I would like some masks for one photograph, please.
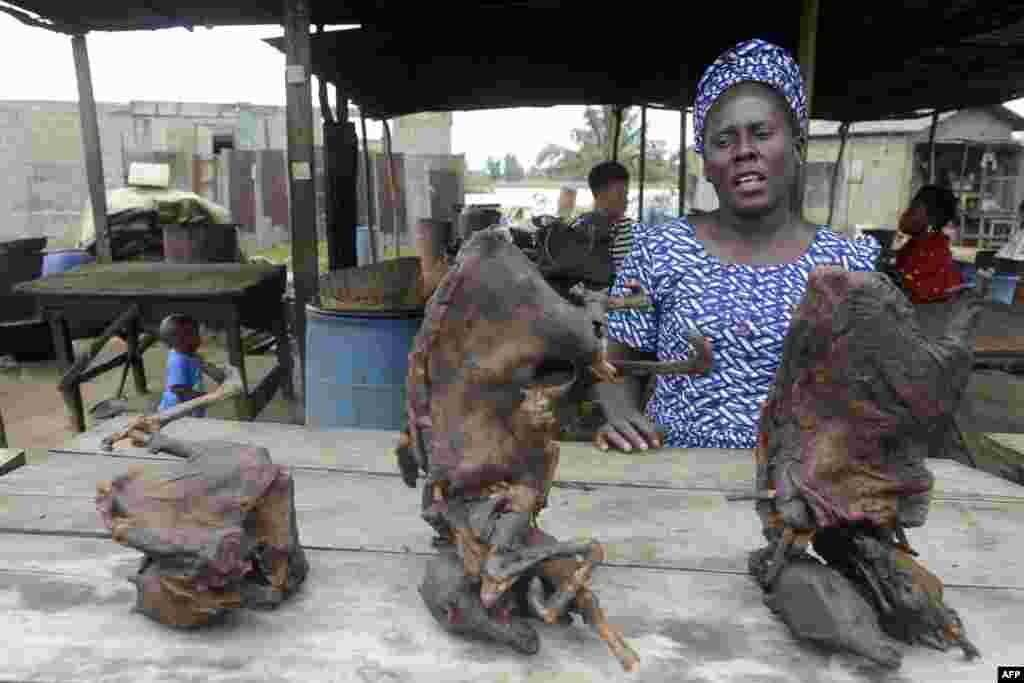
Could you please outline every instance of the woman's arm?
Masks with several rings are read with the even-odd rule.
[[[660,448],[662,444],[661,436],[644,414],[643,398],[648,380],[648,376],[624,376],[620,382],[599,382],[594,385],[592,396],[602,406],[607,422],[595,434],[595,446],[604,451],[614,448],[627,452]],[[637,351],[617,342],[609,341],[608,360],[640,360],[657,361],[656,355]]]

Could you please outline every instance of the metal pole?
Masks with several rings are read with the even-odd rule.
[[[95,232],[97,259],[99,263],[111,263],[112,257],[107,220],[106,194],[97,111],[94,96],[85,34],[77,34],[72,37],[72,44],[79,96],[79,110],[83,144]]]
[[[817,50],[817,40],[819,17],[819,0],[802,0],[800,25],[799,62],[805,85],[807,100],[808,118],[813,117],[813,105],[815,89],[815,73]],[[802,217],[806,178],[806,165],[809,140],[805,139],[802,148],[801,161],[795,191],[794,211]]]
[[[284,0],[284,25],[286,52],[287,141],[292,257],[295,305],[293,323],[300,359],[302,377],[306,376],[305,372],[306,304],[318,304],[318,259],[316,198],[314,180],[314,128],[311,83],[310,9],[308,0]]]
[[[833,169],[830,183],[829,210],[827,224],[830,228],[832,227],[836,198],[836,194],[839,172],[843,162],[844,153],[847,142],[848,133],[850,126],[850,122],[842,122],[839,129],[840,139],[840,145],[836,163]]]
[[[678,189],[679,193],[678,204],[678,213],[679,217],[683,217],[685,212],[685,198],[687,186],[687,149],[686,145],[687,131],[687,111],[685,107],[679,111],[681,116],[680,127],[680,153],[679,166]]]
[[[619,146],[621,133],[623,108],[621,107],[616,107],[614,115],[615,121],[615,128],[613,134],[613,138],[612,161],[618,161]]]
[[[371,160],[365,115],[364,115],[360,106],[360,118],[363,143],[364,162],[366,181],[367,221],[371,255],[370,256],[371,263],[376,263],[378,258],[376,228],[375,206],[372,182],[373,175],[371,165]]]
[[[938,110],[933,110],[931,124],[929,134],[929,156],[930,154],[929,170],[930,184],[935,184],[936,180],[935,157],[935,140],[939,115]]]
[[[644,219],[643,215],[644,199],[645,170],[646,150],[646,137],[647,109],[646,105],[641,105],[641,148],[639,172],[639,186],[638,209],[638,223],[643,223]]]

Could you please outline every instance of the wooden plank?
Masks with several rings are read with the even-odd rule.
[[[75,66],[79,98],[79,113],[87,175],[96,240],[97,260],[101,263],[111,263],[112,257],[107,220],[106,188],[97,111],[93,89],[86,37],[83,32],[72,36],[72,48]]]
[[[0,476],[7,474],[25,465],[27,461],[24,450],[19,450],[4,448],[0,448]]]
[[[980,435],[974,453],[979,467],[1024,485],[1024,434],[1012,434],[986,433]]]
[[[253,263],[183,264],[121,262],[112,264],[89,264],[73,270],[18,284],[15,289],[20,292],[46,298],[48,303],[54,299],[64,300],[84,298],[115,299],[122,297],[164,300],[177,298],[206,300],[236,297],[261,284],[281,277],[287,267]]]
[[[184,418],[164,428],[169,436],[199,440],[227,440],[262,446],[269,449],[275,462],[303,468],[398,474],[397,465],[393,451],[398,439],[398,432],[355,429],[310,429],[302,426],[254,422],[245,423],[227,420]],[[751,451],[718,449],[667,449],[645,453],[605,453],[586,443],[562,443],[558,475],[559,481],[578,481],[601,485],[618,484],[667,488],[727,490],[752,488],[754,469]],[[936,495],[948,497],[982,497],[989,496],[1024,497],[1024,487],[949,460],[931,460],[928,465],[936,477]],[[63,445],[61,450],[98,454],[103,437],[126,426],[130,418],[120,417],[105,422]],[[117,451],[117,455],[151,457],[145,450],[128,447]]]
[[[5,605],[4,639],[18,644],[0,664],[2,678],[22,680],[121,680],[146,683],[184,678],[225,682],[322,680],[326,670],[335,681],[502,681],[508,683],[548,681],[622,681],[624,673],[601,641],[580,622],[568,627],[535,624],[542,643],[539,654],[528,656],[494,645],[449,636],[432,620],[417,593],[426,558],[416,556],[309,551],[310,577],[294,597],[273,612],[237,610],[224,627],[176,632],[131,611],[136,596],[127,579],[137,568],[137,553],[108,541],[3,535],[5,550],[0,556],[0,604]],[[878,679],[879,671],[858,657],[830,653],[794,640],[785,626],[763,605],[761,592],[747,577],[604,567],[595,572],[594,587],[609,615],[641,658],[640,670],[628,678],[635,681],[841,681]],[[1024,591],[951,589],[946,597],[963,618],[967,632],[985,657],[968,663],[958,652],[941,653],[922,647],[907,647],[898,681],[993,681],[996,663],[1017,661],[1024,610]]]
[[[753,502],[728,502],[721,493],[609,486],[590,490],[556,489],[540,519],[543,528],[559,538],[584,540],[593,537],[608,544],[609,560],[615,564],[710,570],[746,573],[748,552],[764,544]],[[420,495],[391,476],[295,470],[296,505],[302,542],[310,546],[343,549],[431,552],[432,531],[420,517]],[[907,531],[912,545],[920,552],[924,563],[944,581],[954,584],[1024,588],[1024,557],[1019,552],[1019,529],[1024,527],[1024,499],[996,498],[987,501],[933,500],[926,527]],[[94,505],[96,482],[115,478],[137,465],[152,477],[168,471],[171,463],[154,460],[51,455],[44,464],[35,463],[0,478],[0,528],[22,531],[104,533]]]
[[[983,436],[997,444],[1012,451],[1024,459],[1024,434],[1012,434],[990,433]]]

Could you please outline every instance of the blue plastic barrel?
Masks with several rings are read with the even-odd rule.
[[[1018,286],[1019,276],[1015,275],[1001,274],[996,274],[993,278],[991,286],[990,295],[991,300],[1009,305],[1013,305],[1016,287]]]
[[[306,363],[304,388],[306,425],[312,427],[337,427],[394,430],[402,429],[406,421],[406,381],[409,353],[423,317],[421,313],[335,312],[307,306]]]
[[[81,249],[62,249],[44,252],[42,275],[43,277],[52,274],[65,272],[83,264],[92,263],[95,259],[88,251]]]
[[[365,225],[357,225],[356,231],[357,265],[362,266],[367,265],[371,263],[370,252],[369,228]]]

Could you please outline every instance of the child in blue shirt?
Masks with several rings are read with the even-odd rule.
[[[160,339],[171,348],[167,361],[167,375],[166,386],[158,409],[162,411],[205,394],[200,360],[197,352],[201,344],[198,324],[193,318],[183,315],[170,315],[162,321],[160,329]],[[198,408],[192,413],[192,417],[206,417],[206,408]]]

